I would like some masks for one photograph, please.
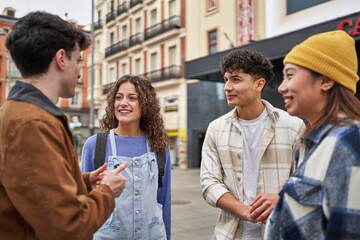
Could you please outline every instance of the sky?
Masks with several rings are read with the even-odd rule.
[[[72,19],[76,20],[78,24],[82,25],[86,25],[91,23],[91,8],[92,0],[0,0],[0,14],[2,14],[5,7],[12,7],[16,9],[15,16],[17,18],[23,17],[26,13],[39,10],[44,11],[64,17],[66,12],[68,15],[68,19]],[[95,4],[96,4],[96,0],[93,0]],[[93,16],[96,18],[96,15]]]

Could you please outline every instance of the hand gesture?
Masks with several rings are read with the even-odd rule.
[[[104,175],[103,176],[101,180],[101,184],[105,184],[109,186],[112,190],[114,194],[115,197],[119,197],[123,191],[126,185],[126,180],[124,176],[120,174],[128,165],[128,164],[129,163],[125,162],[123,163],[115,169],[110,171],[103,172]]]
[[[91,172],[90,173],[90,183],[93,190],[97,185],[99,185],[101,181],[101,180],[103,177],[104,172],[107,168],[107,163],[104,163],[102,166],[95,170]]]

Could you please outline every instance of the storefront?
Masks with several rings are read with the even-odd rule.
[[[213,88],[209,87],[206,83],[215,82],[223,82],[223,78],[219,69],[221,58],[233,49],[228,50],[190,61],[185,63],[185,77],[189,79],[196,79],[201,80],[199,86],[188,86],[189,96],[197,96],[196,99],[189,97],[188,102],[188,158],[190,168],[199,166],[201,159],[201,152],[202,142],[209,122],[213,120],[229,110],[226,105],[226,99],[216,99],[216,93]],[[355,39],[358,56],[360,56],[360,11],[353,14],[309,27],[282,35],[241,46],[236,49],[244,48],[254,50],[262,53],[273,63],[275,75],[273,80],[268,83],[262,93],[262,97],[270,102],[276,107],[283,108],[283,100],[277,89],[282,80],[283,59],[286,54],[294,46],[311,36],[318,33],[340,29],[346,31]],[[360,97],[359,84],[357,86],[357,96]],[[199,101],[199,95],[207,100]],[[200,86],[202,82],[204,86]]]
[[[274,66],[275,76],[274,80],[276,81],[281,80],[283,64],[282,63],[284,56],[290,51],[292,47],[301,42],[310,36],[319,33],[338,29],[346,31],[355,39],[358,56],[360,56],[360,12],[358,12],[353,14],[316,25],[275,37],[255,42],[236,48],[234,49],[239,49],[244,48],[254,50],[262,53],[269,59],[271,60]],[[220,61],[223,56],[229,53],[232,49],[226,51],[220,52],[201,58],[186,62],[185,65],[185,77],[191,79],[197,79],[207,81],[223,82],[223,78],[221,75],[219,68]],[[273,84],[271,84],[267,87],[271,88]],[[266,93],[266,87],[264,94],[267,95]]]

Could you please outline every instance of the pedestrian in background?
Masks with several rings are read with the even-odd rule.
[[[305,127],[303,121],[299,118],[290,116],[284,111],[274,107],[266,101],[261,99],[261,93],[267,82],[271,80],[274,74],[271,62],[258,52],[242,49],[232,51],[221,60],[221,72],[224,76],[225,84],[224,90],[226,94],[228,105],[235,107],[232,111],[211,122],[208,127],[203,146],[202,153],[201,171],[200,176],[203,196],[210,205],[221,209],[212,239],[262,239],[263,225],[278,201],[278,193],[294,169],[294,152],[297,139]]]
[[[125,186],[125,178],[118,174],[127,166],[125,164],[111,172],[103,173],[107,165],[91,173],[81,174],[73,143],[72,136],[66,116],[56,105],[60,97],[67,98],[74,96],[76,83],[80,72],[78,64],[81,59],[80,51],[86,49],[90,44],[84,33],[71,24],[54,15],[43,12],[32,12],[19,19],[14,25],[6,40],[6,45],[24,80],[16,82],[11,90],[7,100],[0,109],[0,239],[50,239],[54,240],[75,239],[92,239],[93,234],[105,221],[111,213],[114,207],[114,198],[120,195]]]
[[[360,184],[360,100],[354,95],[358,78],[358,58],[356,53],[355,42],[346,32],[338,30],[314,35],[293,48],[284,59],[284,79],[278,90],[283,96],[286,108],[289,114],[296,116],[304,117],[308,122],[305,133],[301,139],[300,160],[300,165],[281,191],[280,200],[268,222],[266,233],[268,239],[360,239],[360,197],[358,188]]]
[[[130,165],[123,173],[127,180],[127,186],[122,195],[116,199],[116,208],[110,217],[95,235],[93,239],[146,239],[151,240],[170,239],[171,211],[171,165],[168,139],[160,112],[160,105],[155,90],[150,81],[138,76],[125,75],[115,82],[111,87],[107,95],[106,113],[99,124],[102,130],[108,131],[106,149],[104,159],[108,164],[109,169],[118,164],[126,163]],[[84,144],[82,156],[82,171],[90,171],[95,169],[94,162],[97,137],[93,134]],[[166,151],[165,175],[161,178],[162,186],[158,186],[159,173],[158,164],[160,153]]]

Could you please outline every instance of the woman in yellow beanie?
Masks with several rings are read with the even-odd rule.
[[[267,222],[265,235],[265,239],[360,239],[360,192],[359,188],[360,182],[360,102],[355,95],[358,78],[357,71],[358,65],[354,40],[346,32],[337,30],[312,36],[293,48],[284,59],[284,79],[277,90],[282,94],[286,108],[289,114],[305,118],[307,122],[307,128],[302,138],[297,169],[284,186],[280,194],[279,202]]]

